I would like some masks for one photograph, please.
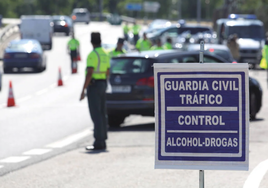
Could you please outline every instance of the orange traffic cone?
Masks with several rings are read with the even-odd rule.
[[[9,86],[9,92],[8,96],[7,107],[10,107],[15,106],[15,101],[13,93],[12,84],[11,80]]]
[[[72,74],[77,73],[77,62],[75,60],[72,64]]]
[[[61,72],[61,68],[59,68],[59,75],[58,82],[58,86],[63,86],[63,84]]]

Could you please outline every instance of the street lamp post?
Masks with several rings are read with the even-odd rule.
[[[201,18],[201,0],[197,0],[197,20],[198,24],[200,24]]]

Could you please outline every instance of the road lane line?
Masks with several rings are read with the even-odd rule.
[[[63,79],[63,81],[65,81],[70,77],[68,76],[64,76]]]
[[[0,160],[1,163],[16,163],[24,161],[30,158],[29,156],[13,156]]]
[[[45,89],[43,89],[35,93],[37,96],[41,95],[49,91],[48,90],[47,88]]]
[[[49,89],[51,89],[56,88],[57,84],[55,82],[53,85],[52,83],[49,87]]]
[[[28,95],[28,96],[21,98],[16,101],[21,102],[23,102],[28,100],[32,98],[33,96],[32,95]]]
[[[41,155],[49,152],[53,150],[51,149],[34,149],[27,151],[22,154],[24,155]]]
[[[244,184],[243,188],[258,188],[264,175],[265,175],[268,169],[268,159],[259,163],[257,167],[255,167],[248,177]]]
[[[62,140],[58,141],[48,145],[46,145],[46,147],[53,148],[61,148],[71,144],[93,133],[92,132],[92,131],[88,129],[86,130],[85,130],[81,132],[67,137]]]

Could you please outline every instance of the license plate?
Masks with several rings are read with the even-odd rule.
[[[26,58],[27,56],[27,54],[15,54],[15,58]]]
[[[131,92],[131,86],[112,86],[112,92],[115,93],[127,93]]]

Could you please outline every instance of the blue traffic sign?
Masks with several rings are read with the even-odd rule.
[[[248,89],[248,64],[210,64],[192,64],[154,64],[155,78],[155,88],[156,130],[156,168],[166,168],[195,169],[204,170],[208,169],[215,170],[248,170],[248,135],[249,113],[248,100],[249,96]]]
[[[141,11],[142,9],[142,5],[139,3],[129,3],[124,7],[128,10],[137,11]]]

